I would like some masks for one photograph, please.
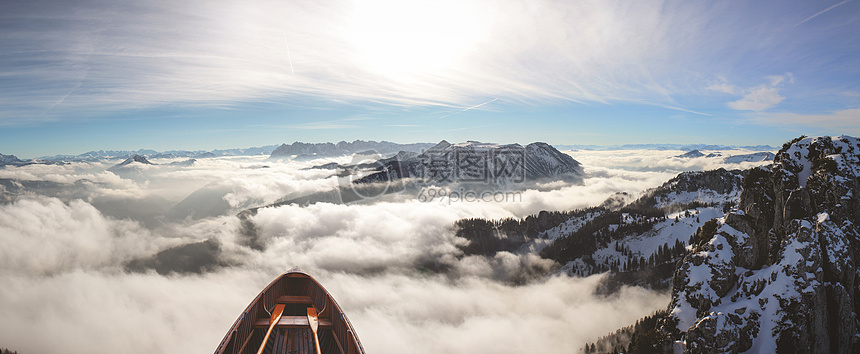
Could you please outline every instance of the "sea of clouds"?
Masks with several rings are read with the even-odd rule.
[[[455,236],[453,224],[457,219],[522,217],[544,210],[568,210],[597,205],[620,191],[636,196],[681,172],[717,168],[747,168],[761,163],[723,165],[720,158],[679,159],[680,151],[568,151],[585,166],[586,176],[581,184],[551,183],[522,191],[522,199],[500,202],[420,201],[408,192],[373,202],[349,204],[320,203],[260,208],[244,222],[236,215],[247,209],[337,188],[333,171],[306,168],[328,162],[348,162],[349,157],[300,162],[266,160],[262,157],[233,157],[200,159],[191,167],[165,166],[172,159],[114,174],[106,169],[119,161],[0,168],[0,178],[8,181],[0,193],[0,313],[0,345],[23,353],[212,352],[240,312],[265,285],[287,269],[297,265],[316,277],[333,295],[350,318],[366,350],[371,353],[568,352],[666,306],[669,295],[640,288],[626,288],[610,297],[593,294],[601,275],[581,279],[552,273],[558,266],[533,254],[498,253],[495,257],[464,256],[457,246],[467,241]],[[157,272],[153,269],[129,269],[130,262],[150,259],[160,251],[205,241],[218,245],[214,261],[199,272]],[[509,280],[537,269],[545,271],[517,286]],[[247,220],[254,226],[255,247],[247,242]],[[51,184],[35,186],[27,181],[46,181]]]

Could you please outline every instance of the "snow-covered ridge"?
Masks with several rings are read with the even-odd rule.
[[[648,191],[637,201],[632,204],[646,205],[661,208],[677,205],[697,202],[709,204],[717,204],[736,203],[740,196],[745,171],[737,170],[730,171],[721,168],[712,171],[692,172],[682,173],[666,182],[660,187]]]
[[[463,148],[482,149],[487,150],[492,149],[496,149],[504,145],[493,143],[484,143],[476,141],[467,141],[467,142],[451,144],[452,147],[457,148]],[[509,144],[512,145],[520,145],[518,144]]]
[[[860,142],[857,138],[843,135],[836,137],[808,137],[797,140],[779,152],[774,162],[780,164],[786,171],[795,174],[799,187],[805,187],[808,179],[813,172],[813,164],[835,163],[834,167],[848,172],[849,176],[860,177],[860,154]]]

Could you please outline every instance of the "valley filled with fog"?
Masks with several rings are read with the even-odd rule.
[[[185,166],[182,159],[151,159],[151,163],[112,169],[123,160],[100,160],[51,165],[37,164],[0,168],[0,232],[5,240],[0,255],[0,345],[25,353],[62,352],[67,350],[92,353],[205,352],[213,351],[238,315],[267,283],[291,267],[300,266],[326,287],[348,315],[368,353],[572,352],[597,338],[666,307],[669,293],[628,286],[610,295],[594,294],[602,275],[575,277],[560,273],[561,266],[536,254],[501,252],[492,257],[464,254],[460,247],[468,241],[455,235],[454,222],[468,218],[521,218],[544,211],[565,211],[595,206],[623,192],[627,201],[685,171],[752,168],[770,161],[727,163],[725,156],[752,153],[745,150],[723,151],[723,156],[680,158],[681,150],[564,151],[583,165],[582,182],[542,182],[524,187],[518,200],[469,202],[443,198],[421,202],[413,189],[358,203],[284,203],[292,199],[334,191],[340,183],[332,170],[313,168],[327,163],[349,163],[350,156],[299,161],[268,159],[268,155],[201,158]]]

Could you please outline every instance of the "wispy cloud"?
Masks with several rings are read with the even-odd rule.
[[[353,116],[340,119],[320,121],[314,121],[301,123],[275,126],[281,128],[303,130],[325,130],[346,129],[357,128],[362,122],[374,120],[376,118],[365,116]]]
[[[760,17],[737,16],[739,9],[702,3],[647,1],[556,2],[548,0],[529,1],[443,0],[434,3],[389,1],[369,2],[352,1],[271,3],[259,0],[228,6],[212,6],[199,0],[175,4],[146,0],[130,4],[88,1],[41,6],[10,4],[2,17],[14,25],[0,31],[5,56],[0,57],[0,71],[5,83],[0,88],[0,125],[13,121],[74,119],[110,111],[159,107],[221,107],[244,102],[326,102],[400,106],[466,107],[465,111],[483,108],[475,103],[492,98],[513,105],[578,102],[615,104],[631,102],[698,114],[713,114],[695,103],[717,92],[738,95],[731,109],[762,111],[782,102],[783,95],[772,82],[760,87],[733,78],[765,76],[759,68],[774,62],[803,64],[806,69],[818,62],[792,52],[812,40],[803,36],[787,38],[785,28],[771,25],[783,22],[787,13],[767,4],[752,5]],[[715,74],[732,77],[734,82],[706,83]],[[773,53],[782,43],[794,43],[785,52]],[[366,35],[388,28],[397,29],[376,37]],[[848,3],[842,1],[803,21]],[[750,31],[751,26],[760,26],[763,31]],[[828,41],[823,34],[814,40]]]
[[[497,126],[502,125],[500,124],[492,124],[488,125],[485,125],[473,126],[456,128],[448,129],[449,132],[460,131],[468,130],[479,129]]]
[[[391,16],[373,15],[373,11],[359,11],[364,3],[249,3],[225,9],[194,1],[177,5],[145,0],[132,7],[118,3],[107,6],[96,3],[64,4],[40,8],[14,6],[8,14],[19,19],[21,26],[3,32],[6,53],[15,53],[14,60],[0,57],[0,70],[16,84],[0,89],[16,106],[4,106],[5,114],[32,111],[31,119],[60,102],[49,112],[58,117],[109,110],[143,108],[175,104],[210,105],[288,97],[316,97],[340,102],[358,101],[405,105],[464,106],[482,96],[514,102],[542,102],[547,100],[610,102],[620,99],[672,104],[665,96],[684,88],[671,86],[672,69],[687,59],[674,51],[689,49],[693,42],[676,35],[683,26],[689,33],[703,30],[682,19],[703,11],[651,2],[628,4],[609,2],[594,3],[510,2],[486,4],[483,0],[449,1],[433,5],[457,10],[423,14],[405,5],[393,6]],[[427,47],[410,44],[426,57],[409,66],[409,71],[388,72],[365,60],[367,38],[360,37],[362,23],[381,21],[426,40]],[[444,32],[436,23],[451,23],[469,37],[469,47],[456,44],[460,35]],[[386,38],[400,41],[402,36],[386,36],[372,47],[396,52],[396,43],[385,43]],[[445,61],[429,60],[447,52]],[[85,80],[78,81],[86,67],[90,68]],[[430,21],[419,16],[437,16]]]
[[[791,72],[783,75],[766,76],[768,83],[749,88],[739,88],[730,84],[723,79],[718,82],[709,84],[705,89],[735,95],[743,95],[740,99],[727,103],[727,106],[736,110],[744,110],[760,112],[774,107],[783,101],[786,98],[779,93],[784,83],[794,83],[794,76]]]
[[[860,108],[856,109],[850,109],[826,113],[816,114],[780,113],[763,113],[754,116],[754,120],[760,123],[768,124],[789,125],[800,125],[812,127],[819,127],[831,129],[850,129],[844,133],[856,134],[860,134],[860,129],[858,129],[858,122],[860,122]]]
[[[836,8],[849,2],[849,0],[844,0],[840,2],[830,6],[821,11],[818,12],[811,16],[796,24],[795,27],[796,27],[821,15]]]
[[[775,87],[766,86],[762,85],[751,89],[739,100],[731,102],[727,104],[731,109],[740,110],[762,111],[774,107],[786,98],[779,94],[779,89]]]
[[[735,95],[739,90],[734,86],[724,81],[710,84],[705,89],[724,93]]]
[[[324,123],[309,123],[305,124],[287,126],[290,128],[300,130],[324,130],[347,129],[354,128],[357,126],[351,125],[342,124]]]

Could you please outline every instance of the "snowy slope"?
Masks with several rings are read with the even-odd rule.
[[[668,261],[685,252],[685,247],[693,234],[709,220],[723,216],[725,212],[738,202],[741,192],[743,172],[720,169],[711,171],[682,173],[659,187],[648,191],[641,197],[620,210],[620,215],[616,219],[609,210],[591,215],[587,218],[571,219],[544,233],[547,239],[559,243],[555,248],[565,248],[564,243],[576,245],[574,251],[578,251],[584,246],[579,242],[571,242],[570,238],[594,238],[595,250],[588,252],[577,252],[582,255],[565,262],[561,272],[586,275],[607,270],[624,271],[641,268],[643,260],[655,264]],[[562,255],[566,252],[550,249],[546,255],[558,260],[571,259]],[[583,230],[592,230],[590,234],[583,234]]]
[[[690,237],[706,222],[714,218],[721,217],[724,215],[721,207],[708,207],[706,208],[696,208],[672,213],[667,215],[668,219],[658,223],[650,231],[627,238],[622,243],[641,256],[647,256],[656,252],[659,246],[665,244],[671,245],[678,241],[687,243]]]
[[[561,270],[570,274],[592,274],[596,269],[592,262],[598,265],[597,270],[609,267],[613,264],[623,265],[636,259],[648,259],[657,253],[660,247],[670,247],[679,242],[686,246],[692,235],[706,222],[716,217],[723,217],[722,207],[702,207],[666,214],[667,219],[657,222],[646,232],[633,234],[610,242],[604,246],[599,248],[587,257],[579,258],[564,265]],[[622,224],[610,225],[609,230],[614,230],[625,224],[644,221],[645,218],[626,215]],[[622,266],[617,270],[622,271],[629,270]]]
[[[553,241],[561,237],[569,234],[579,229],[586,223],[594,219],[598,215],[603,212],[592,212],[583,216],[573,217],[555,227],[540,234],[539,238]]]

